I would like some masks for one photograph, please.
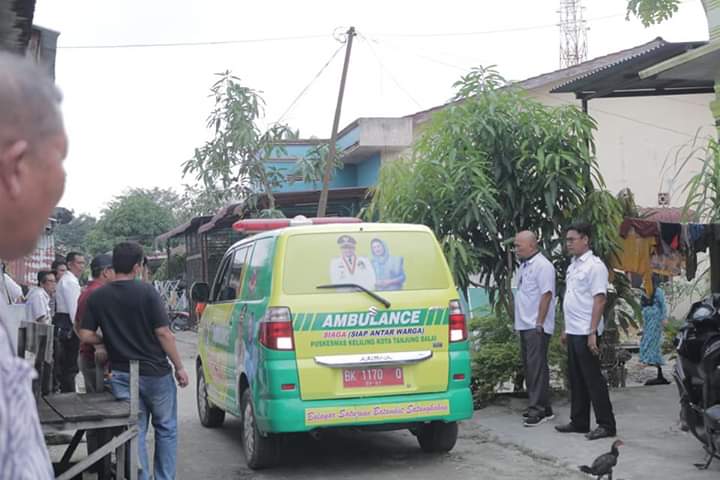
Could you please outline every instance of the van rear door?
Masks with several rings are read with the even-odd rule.
[[[344,233],[299,233],[286,237],[282,274],[283,299],[291,309],[301,398],[306,400],[440,392],[448,388],[449,306],[455,295],[452,279],[440,247],[430,231],[416,229],[408,231],[373,232],[357,230]]]

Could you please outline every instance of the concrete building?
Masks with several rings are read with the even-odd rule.
[[[693,150],[693,145],[702,145],[715,134],[714,120],[708,105],[714,98],[711,85],[700,88],[659,88],[649,96],[641,96],[636,92],[613,92],[610,98],[589,91],[585,102],[569,89],[580,80],[613,75],[626,77],[632,82],[642,68],[702,46],[707,42],[689,42],[673,43],[657,38],[648,43],[593,59],[572,67],[536,76],[516,83],[533,98],[548,106],[576,105],[579,109],[584,106],[597,123],[595,142],[600,169],[609,190],[615,194],[626,187],[631,189],[638,204],[647,208],[661,205],[682,206],[685,199],[683,190],[689,179],[697,170],[698,162],[685,162]],[[369,187],[375,184],[381,165],[402,155],[409,155],[415,142],[433,113],[448,106],[442,105],[399,118],[360,118],[341,130],[338,137],[338,150],[343,156],[344,168],[335,173],[330,188]],[[322,185],[309,185],[295,180],[292,174],[298,159],[326,140],[295,140],[286,143],[286,154],[269,160],[269,165],[285,171],[289,182],[279,188],[279,192],[316,190]]]
[[[683,190],[692,175],[697,172],[697,161],[682,167],[695,145],[706,144],[707,139],[715,135],[714,119],[708,105],[713,100],[712,85],[659,88],[654,92],[642,91],[645,96],[639,97],[640,92],[612,92],[611,98],[597,96],[598,92],[585,92],[593,99],[585,102],[569,88],[580,80],[590,78],[622,77],[631,84],[639,79],[638,74],[644,67],[702,46],[707,42],[693,42],[671,43],[657,37],[648,43],[587,61],[572,67],[537,76],[515,83],[533,98],[548,106],[576,105],[579,109],[586,103],[587,111],[598,123],[594,136],[600,170],[610,191],[616,193],[625,188],[631,189],[639,206],[658,207],[659,193],[669,200],[662,205],[683,206],[685,198]],[[436,110],[443,109],[445,105],[411,115],[416,135]]]
[[[367,188],[376,184],[381,164],[393,159],[400,153],[409,149],[414,141],[412,118],[359,118],[339,132],[337,143],[338,154],[342,159],[344,166],[335,172],[330,184],[330,189],[351,188]],[[281,193],[311,191],[321,188],[321,183],[307,183],[297,176],[297,161],[310,154],[320,145],[327,144],[328,140],[320,139],[309,139],[305,140],[289,140],[282,144],[283,150],[267,160],[268,167],[276,168],[282,172],[287,181],[276,190]]]

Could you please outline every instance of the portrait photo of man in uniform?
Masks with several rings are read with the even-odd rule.
[[[376,287],[376,279],[374,270],[372,264],[368,258],[362,256],[358,256],[356,251],[357,241],[350,235],[344,234],[338,238],[337,243],[340,249],[340,256],[332,259],[330,265],[330,276],[332,284],[347,284],[347,283],[359,285],[369,290],[374,290]]]

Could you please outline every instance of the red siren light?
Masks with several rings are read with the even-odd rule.
[[[315,225],[340,224],[362,223],[361,219],[354,217],[323,217],[307,218],[303,216],[297,216],[291,219],[284,218],[274,219],[247,219],[239,220],[233,224],[233,228],[237,231],[246,233],[266,231],[294,226]]]

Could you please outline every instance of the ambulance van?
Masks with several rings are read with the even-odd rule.
[[[225,254],[212,285],[196,282],[190,294],[202,311],[198,334],[197,403],[200,422],[206,427],[220,427],[227,413],[242,418],[242,444],[250,468],[268,467],[280,460],[280,446],[283,434],[337,428],[388,430],[408,429],[417,437],[420,447],[426,452],[444,452],[454,448],[458,432],[457,422],[472,417],[470,356],[466,320],[457,290],[442,251],[432,231],[421,225],[361,223],[356,219],[297,219],[289,220],[241,220],[234,225],[237,230],[254,233],[232,246]]]

